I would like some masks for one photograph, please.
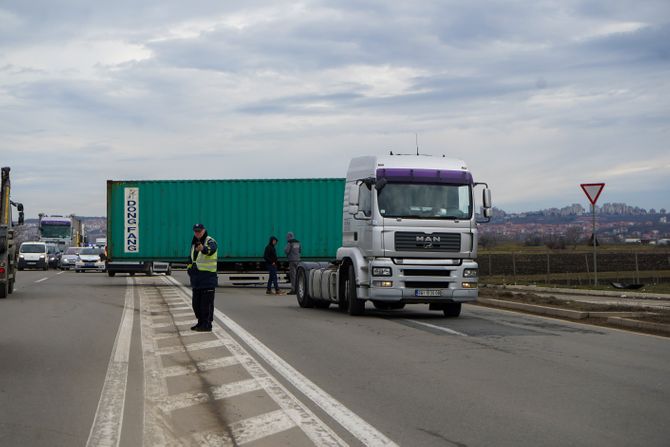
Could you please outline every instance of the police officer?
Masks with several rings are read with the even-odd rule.
[[[218,249],[216,241],[208,235],[203,224],[198,223],[193,226],[194,234],[191,247],[187,271],[189,275],[192,289],[192,306],[198,323],[190,329],[201,332],[210,332],[212,327],[214,308],[215,289],[218,285],[217,266],[217,257]]]

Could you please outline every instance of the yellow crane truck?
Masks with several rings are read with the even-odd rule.
[[[13,290],[16,276],[17,256],[17,247],[15,242],[12,218],[12,206],[16,207],[18,212],[18,225],[22,225],[24,220],[23,205],[12,201],[10,197],[10,167],[1,167],[0,186],[0,298],[6,298]]]

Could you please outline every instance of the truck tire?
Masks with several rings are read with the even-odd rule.
[[[172,275],[172,271],[171,267],[168,267],[168,269],[165,273],[166,276],[170,276]]]
[[[309,295],[307,289],[307,282],[305,269],[301,268],[296,271],[296,296],[298,303],[301,308],[310,308],[314,307],[314,301]]]
[[[315,300],[314,303],[314,307],[320,309],[328,309],[330,306],[331,302],[324,300]]]
[[[461,311],[461,303],[448,303],[444,305],[443,313],[444,312],[444,317],[457,317],[460,315]]]
[[[1,283],[0,284],[0,299],[6,298],[7,297],[9,293],[9,289],[8,284],[7,282],[3,282]]]
[[[347,310],[350,315],[354,316],[358,316],[363,314],[365,309],[365,300],[360,300],[357,296],[356,285],[356,281],[354,269],[353,265],[349,265],[347,278],[346,283],[347,284],[346,288]]]
[[[110,277],[114,277],[116,272],[111,271],[107,271],[108,276]]]

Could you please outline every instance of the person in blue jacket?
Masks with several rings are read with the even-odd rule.
[[[214,307],[215,290],[218,285],[217,266],[218,249],[216,241],[208,235],[206,228],[203,224],[199,223],[193,226],[194,235],[192,239],[189,260],[187,269],[192,289],[192,306],[198,322],[190,328],[195,331],[208,332],[212,330]]]

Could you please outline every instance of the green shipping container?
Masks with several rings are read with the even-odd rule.
[[[123,181],[107,180],[107,232],[109,260],[145,261],[156,260],[183,262],[187,259],[193,234],[192,227],[194,223],[204,223],[210,235],[219,243],[218,256],[220,262],[262,262],[264,249],[272,235],[278,237],[277,252],[282,259],[287,232],[292,231],[302,244],[302,258],[308,260],[333,260],[342,240],[342,219],[345,179],[256,179],[250,180],[191,180]]]

